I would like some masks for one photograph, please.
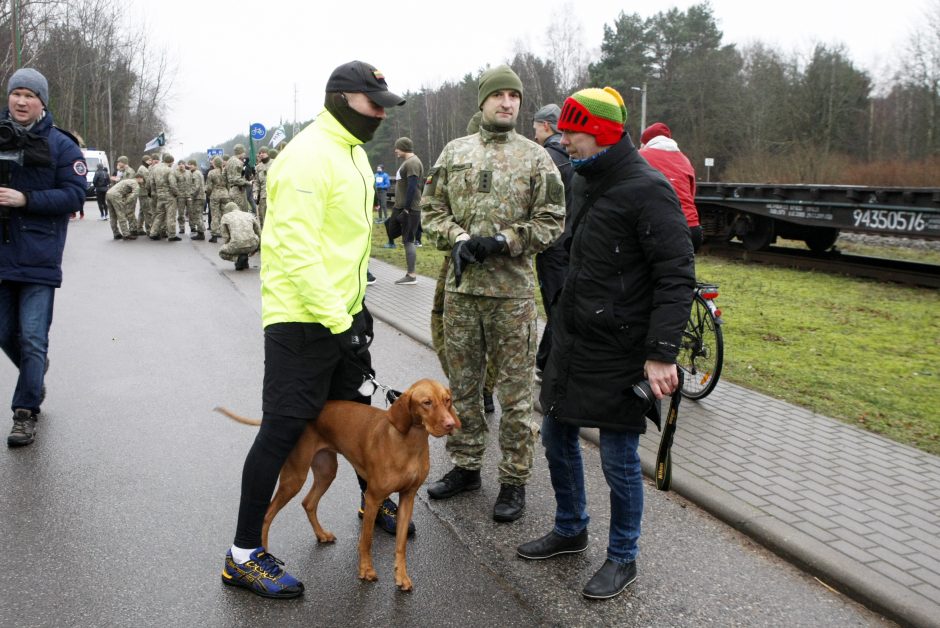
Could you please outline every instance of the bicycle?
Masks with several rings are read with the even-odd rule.
[[[720,377],[723,361],[723,341],[721,312],[715,304],[715,299],[719,296],[718,285],[697,282],[689,320],[683,333],[677,363],[686,375],[680,391],[684,397],[694,400],[701,400],[712,392]]]

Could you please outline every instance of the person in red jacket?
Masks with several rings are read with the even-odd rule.
[[[697,252],[703,240],[703,236],[697,209],[694,202],[696,186],[694,169],[689,160],[680,150],[676,142],[672,139],[669,127],[661,122],[656,122],[645,129],[641,136],[641,146],[639,151],[649,164],[664,174],[674,188],[691,232],[694,252]]]

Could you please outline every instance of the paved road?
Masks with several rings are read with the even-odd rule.
[[[379,532],[374,543],[379,583],[363,583],[356,580],[357,490],[351,468],[341,463],[339,479],[324,499],[322,519],[340,539],[334,546],[317,547],[300,506],[291,503],[274,524],[271,548],[309,588],[303,599],[272,603],[220,585],[218,572],[233,533],[241,465],[255,432],[210,411],[220,403],[249,415],[259,416],[262,357],[257,258],[249,271],[239,272],[216,256],[217,246],[204,242],[112,241],[107,224],[87,219],[72,224],[66,254],[64,287],[57,294],[47,398],[37,443],[30,448],[0,451],[0,528],[6,532],[0,584],[0,626],[229,626],[261,621],[278,625],[502,626],[789,625],[876,626],[887,622],[796,569],[676,495],[660,493],[648,485],[639,579],[627,594],[606,603],[588,603],[578,592],[603,559],[607,524],[606,492],[594,446],[585,445],[591,511],[594,515],[588,552],[555,561],[532,563],[515,558],[513,547],[548,530],[554,508],[543,458],[537,457],[526,517],[511,525],[497,525],[488,517],[498,490],[492,456],[485,467],[483,490],[444,502],[429,502],[423,490],[414,514],[419,533],[408,546],[414,593],[397,593],[392,575],[393,538]],[[424,346],[379,322],[373,353],[380,380],[400,388],[422,376],[442,377],[434,356]],[[449,469],[441,441],[432,442],[432,477]],[[16,371],[0,360],[0,390],[9,395]]]

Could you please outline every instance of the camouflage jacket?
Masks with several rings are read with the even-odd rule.
[[[267,164],[259,161],[255,167],[255,180],[257,187],[257,198],[262,199],[267,197],[266,184],[267,170],[271,163],[270,160]]]
[[[139,191],[141,187],[137,182],[135,178],[125,178],[120,181],[110,188],[105,197],[120,209],[126,209],[133,206],[137,199]]]
[[[242,188],[250,183],[243,176],[244,163],[239,157],[232,156],[224,166],[225,181],[229,188]]]
[[[174,172],[176,177],[178,190],[180,199],[188,199],[192,198],[193,188],[192,174],[186,169],[181,170],[178,168],[174,168]]]
[[[141,165],[137,170],[136,174],[142,176],[144,180],[143,184],[140,186],[139,195],[141,197],[145,197],[149,196],[149,187],[150,171],[147,166]]]
[[[225,180],[223,170],[219,168],[214,168],[207,174],[206,185],[206,191],[211,199],[225,199],[229,198],[228,189]]]
[[[163,163],[154,166],[151,176],[151,188],[153,195],[159,200],[167,200],[177,197],[179,193],[177,186],[177,180],[173,168]]]
[[[201,199],[204,203],[205,189],[205,184],[202,172],[198,168],[190,172],[190,176],[192,181],[193,190],[192,194],[192,198],[197,199]]]
[[[244,211],[237,210],[226,213],[221,219],[221,231],[224,244],[231,243],[235,247],[254,247],[258,244],[261,233],[261,228],[258,220],[254,215]]]
[[[509,252],[488,257],[483,264],[470,264],[464,271],[460,288],[455,286],[452,264],[445,285],[447,291],[483,296],[509,298],[534,297],[534,278],[532,256],[550,246],[563,232],[565,213],[564,190],[557,167],[542,147],[512,131],[499,133],[481,129],[479,133],[454,140],[447,144],[429,174],[421,202],[423,228],[441,250],[451,250],[459,235],[486,236],[505,235]]]

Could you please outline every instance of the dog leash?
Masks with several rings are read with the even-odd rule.
[[[370,397],[375,394],[378,390],[383,390],[387,405],[392,405],[402,394],[402,392],[394,389],[387,385],[382,383],[375,379],[374,374],[363,372],[366,377],[359,389],[360,394]]]
[[[668,413],[662,431],[662,435],[657,457],[655,473],[657,489],[663,491],[669,491],[671,483],[671,449],[676,428],[679,404],[681,397],[681,390],[683,383],[683,373],[682,369],[678,369],[678,386],[672,394]]]

